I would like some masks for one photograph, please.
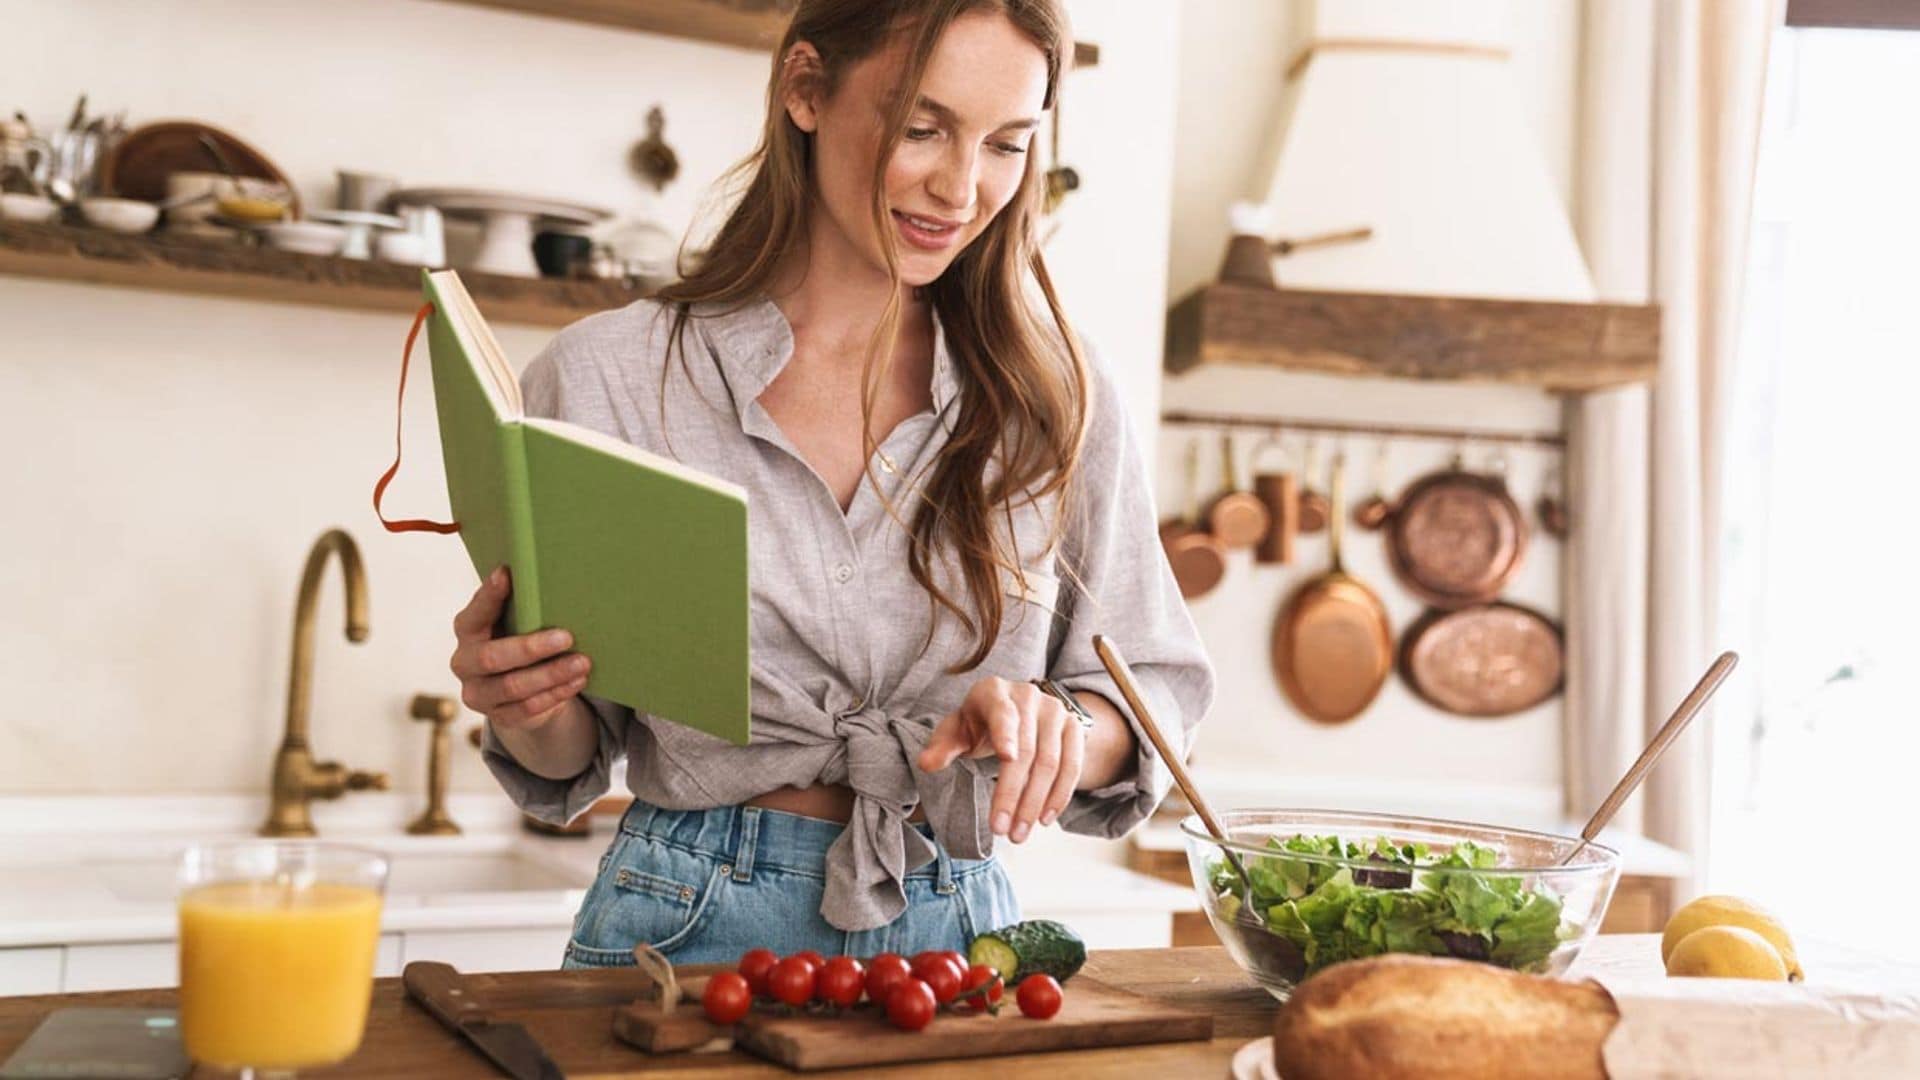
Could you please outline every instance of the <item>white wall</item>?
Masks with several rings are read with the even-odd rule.
[[[390,460],[401,316],[163,294],[0,277],[0,398],[11,418],[0,429],[0,504],[9,509],[0,554],[0,662],[9,692],[0,712],[0,791],[263,791],[283,712],[294,595],[307,546],[328,526],[346,526],[361,543],[370,583],[373,631],[364,646],[343,643],[338,576],[323,587],[314,707],[315,751],[360,767],[393,769],[399,788],[423,786],[425,730],[404,717],[413,692],[452,692],[449,619],[473,585],[455,540],[383,532],[367,506],[372,482]],[[457,183],[554,193],[625,210],[640,200],[623,160],[650,104],[662,102],[684,171],[661,205],[683,224],[704,184],[751,147],[761,113],[766,59],[729,48],[419,0],[314,4],[230,0],[69,4],[0,0],[10,48],[0,71],[0,100],[45,124],[61,121],[83,88],[97,111],[130,108],[134,120],[198,117],[240,134],[279,162],[314,206],[330,203],[334,167],[390,171],[410,183]],[[1052,251],[1070,310],[1115,366],[1138,419],[1157,411],[1177,14],[1156,0],[1079,0],[1079,34],[1102,45],[1101,67],[1072,76],[1065,151],[1088,178]],[[385,504],[394,516],[445,516],[429,392],[421,381],[407,401],[407,465]],[[505,326],[502,344],[524,362],[549,333]],[[462,745],[456,756],[456,786],[485,789],[492,784]],[[1135,240],[1113,255],[1110,223],[1123,221]]]
[[[1247,553],[1236,553],[1223,586],[1191,606],[1220,674],[1220,700],[1199,738],[1196,759],[1204,772],[1258,777],[1243,784],[1230,777],[1221,786],[1263,791],[1265,802],[1311,799],[1489,817],[1555,813],[1559,807],[1561,715],[1558,699],[1512,719],[1472,722],[1424,706],[1395,676],[1371,711],[1349,724],[1329,729],[1294,713],[1271,674],[1267,647],[1274,617],[1291,590],[1327,565],[1325,535],[1304,539],[1295,566],[1255,566]],[[1235,199],[1265,195],[1274,134],[1282,121],[1283,69],[1305,42],[1314,14],[1310,0],[1211,0],[1187,6],[1182,31],[1169,302],[1213,279],[1225,247],[1227,206]],[[1521,388],[1352,379],[1243,369],[1211,369],[1165,380],[1164,407],[1392,424],[1456,426],[1513,431],[1557,431],[1562,425],[1560,402],[1546,394]],[[1508,5],[1509,69],[1526,123],[1533,130],[1563,203],[1572,194],[1579,11],[1577,0],[1529,0]],[[1397,633],[1418,616],[1423,606],[1394,581],[1378,537],[1349,530],[1348,568],[1382,594]],[[1559,545],[1537,534],[1522,571],[1506,596],[1556,616],[1561,611]],[[1455,448],[1444,443],[1398,439],[1387,445],[1385,482],[1389,494],[1450,460]],[[1191,432],[1166,428],[1161,433],[1157,471],[1163,509],[1175,513],[1185,502],[1184,457]],[[1522,507],[1531,507],[1555,454],[1519,448],[1508,453],[1511,488]],[[1372,491],[1377,439],[1347,438],[1349,488],[1356,500]],[[1204,431],[1202,498],[1219,490],[1218,435]],[[1256,437],[1239,442],[1242,477]],[[1468,464],[1485,464],[1492,452],[1474,448]],[[1337,442],[1321,439],[1321,471]],[[1305,442],[1290,438],[1296,470]]]

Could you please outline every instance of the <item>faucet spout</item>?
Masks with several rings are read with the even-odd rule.
[[[346,592],[345,636],[350,642],[361,643],[369,634],[368,595],[363,564],[356,544],[347,532],[333,528],[322,535],[311,548],[303,570],[294,619],[292,654],[283,738],[273,765],[270,812],[260,832],[268,836],[315,836],[309,809],[312,798],[336,798],[347,790],[384,789],[387,777],[378,773],[352,773],[353,783],[346,782],[346,770],[334,763],[315,763],[310,746],[310,715],[318,593],[331,557],[338,555]]]

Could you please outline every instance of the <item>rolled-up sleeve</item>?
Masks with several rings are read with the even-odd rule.
[[[551,779],[532,772],[519,763],[497,737],[490,722],[484,724],[481,748],[483,761],[509,798],[524,812],[540,820],[562,826],[582,814],[610,790],[613,765],[625,754],[629,726],[635,721],[632,710],[598,698],[581,695],[595,719],[597,735],[595,754],[584,771],[568,779]]]
[[[1166,794],[1173,779],[1093,649],[1092,637],[1102,634],[1119,649],[1161,733],[1183,760],[1214,695],[1215,676],[1158,539],[1156,512],[1142,455],[1114,383],[1097,362],[1093,362],[1092,412],[1076,490],[1069,505],[1060,554],[1063,583],[1049,676],[1070,690],[1096,693],[1110,701],[1133,728],[1140,749],[1131,770],[1109,786],[1076,794],[1058,820],[1070,832],[1110,838],[1120,836],[1148,818]]]

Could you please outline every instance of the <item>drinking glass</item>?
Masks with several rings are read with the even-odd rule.
[[[362,1038],[369,1007],[388,861],[376,851],[329,842],[251,840],[193,846],[182,857],[179,878],[180,1016],[185,1050],[199,1064],[236,1071],[249,1080],[257,1075],[290,1076],[295,1069],[333,1064],[353,1055]]]

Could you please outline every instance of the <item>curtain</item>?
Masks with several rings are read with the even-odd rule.
[[[1739,305],[1768,46],[1783,18],[1785,0],[1588,0],[1586,18],[1581,230],[1603,299],[1651,298],[1662,306],[1662,354],[1652,387],[1590,396],[1569,406],[1569,480],[1575,525],[1568,558],[1569,674],[1567,784],[1570,812],[1588,814],[1696,680],[1711,657],[1720,507],[1715,494],[1725,404],[1738,336]],[[1701,859],[1707,829],[1706,718],[1673,747],[1620,822]]]

